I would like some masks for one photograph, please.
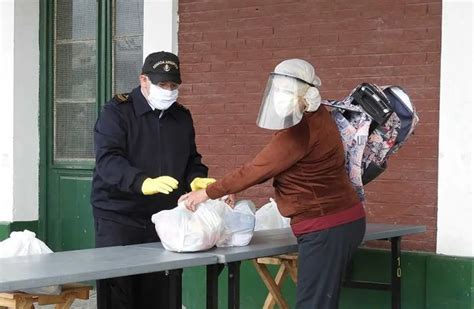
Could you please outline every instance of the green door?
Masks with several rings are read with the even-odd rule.
[[[41,2],[40,33],[40,103],[40,219],[40,235],[54,251],[94,247],[94,228],[91,207],[89,202],[92,172],[94,167],[93,128],[101,107],[114,93],[128,92],[137,85],[143,56],[143,0],[111,0],[107,1],[85,0],[50,0]]]

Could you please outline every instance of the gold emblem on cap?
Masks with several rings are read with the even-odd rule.
[[[166,60],[168,61],[160,61],[156,63],[153,65],[153,69],[155,69],[159,66],[164,64],[164,65],[163,69],[167,72],[169,72],[171,70],[171,66],[172,66],[177,70],[179,69],[177,64],[175,62]]]

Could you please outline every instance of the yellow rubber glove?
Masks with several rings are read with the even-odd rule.
[[[168,194],[178,187],[178,181],[172,177],[168,176],[162,176],[155,178],[147,178],[143,183],[141,188],[143,195],[151,195],[159,193]]]
[[[216,182],[216,179],[212,178],[203,178],[197,177],[191,182],[190,186],[193,192],[201,189],[205,189],[208,185],[213,183]]]

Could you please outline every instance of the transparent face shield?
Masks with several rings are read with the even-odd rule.
[[[287,75],[276,73],[271,73],[267,85],[263,98],[257,120],[257,125],[262,128],[273,130],[279,130],[288,128],[297,124],[301,121],[305,108],[303,96],[309,87],[315,86],[298,78]]]

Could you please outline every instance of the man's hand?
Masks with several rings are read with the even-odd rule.
[[[213,183],[216,182],[216,179],[212,178],[206,178],[196,177],[190,184],[191,190],[194,191],[200,190],[202,189],[206,189],[208,185]]]
[[[181,196],[178,201],[178,203],[180,202],[184,202],[185,206],[190,210],[194,212],[197,208],[197,204],[207,201],[209,198],[207,195],[206,191],[203,189],[197,191],[191,192]]]
[[[151,195],[155,194],[160,193],[168,195],[171,192],[178,187],[178,181],[172,177],[168,176],[162,176],[155,178],[148,178],[143,182],[141,190],[144,195]]]
[[[225,203],[229,205],[232,208],[234,208],[236,199],[236,195],[234,194],[229,194],[227,198],[225,199]]]

